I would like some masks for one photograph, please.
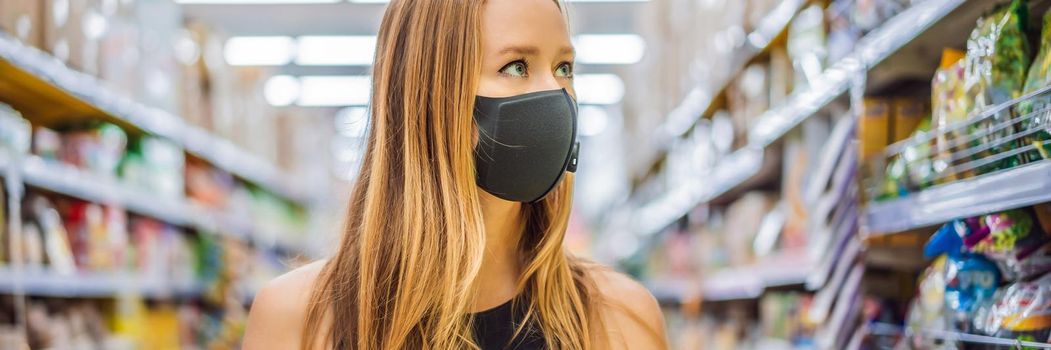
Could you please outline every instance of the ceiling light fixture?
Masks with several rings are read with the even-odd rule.
[[[317,107],[368,106],[371,94],[371,79],[367,76],[303,76],[299,78],[301,90],[297,103],[298,106]]]
[[[645,51],[645,41],[641,36],[634,34],[583,34],[575,37],[573,41],[576,51],[576,62],[586,64],[634,64],[641,60]]]
[[[578,117],[579,119],[579,132],[581,136],[587,137],[599,135],[606,130],[609,122],[609,114],[605,107],[589,105],[579,107]]]
[[[376,36],[302,36],[297,39],[297,52],[295,63],[302,66],[334,66],[357,65],[369,65],[373,63],[376,45]]]
[[[623,98],[625,91],[625,87],[621,78],[614,74],[577,74],[574,80],[576,95],[578,103],[582,105],[607,105],[619,103]]]
[[[295,42],[291,37],[285,36],[244,36],[228,38],[223,49],[224,58],[228,64],[236,66],[280,66],[290,63],[295,53]]]
[[[251,4],[255,5],[264,4],[326,4],[342,2],[344,0],[175,0],[175,3],[182,4],[206,4],[210,5],[219,4],[234,4],[238,5],[243,4]]]
[[[297,100],[300,94],[300,85],[298,80],[294,77],[286,75],[276,75],[268,79],[264,86],[264,97],[269,104],[273,106],[289,106]]]
[[[573,2],[596,3],[635,3],[648,2],[651,0],[565,0],[568,2]],[[354,3],[388,3],[390,0],[346,0]]]

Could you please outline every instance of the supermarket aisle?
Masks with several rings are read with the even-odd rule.
[[[733,53],[748,60],[697,89],[700,100],[687,96],[665,122],[678,135],[663,155],[671,164],[653,169],[646,192],[636,191],[629,220],[638,248],[623,256],[664,303],[675,348],[758,349],[925,349],[1048,348],[1049,326],[1043,319],[1046,313],[1049,225],[1044,102],[1047,96],[1048,3],[1037,1],[924,1],[880,1],[780,2],[780,7],[796,13],[790,21],[773,10]],[[673,163],[691,157],[704,161],[700,171]]]
[[[107,349],[236,348],[241,344],[250,305],[263,283],[293,268],[331,254],[339,235],[369,129],[367,115],[376,32],[386,4],[374,1],[0,0],[0,279],[0,348],[46,349],[101,348]],[[625,86],[616,71],[641,60],[645,44],[633,30],[632,13],[645,2],[578,4],[581,33],[575,37],[583,55],[578,61],[586,72],[577,75],[584,136],[613,135]],[[588,237],[577,227],[567,242],[584,250]],[[622,28],[603,27],[603,19],[625,17]],[[589,195],[612,197],[595,186]]]
[[[671,349],[928,349],[1051,348],[1046,298],[1051,297],[1051,166],[1048,149],[1050,2],[1037,0],[579,0],[566,2],[574,46],[580,166],[575,175],[573,212],[563,245],[573,253],[610,266],[642,282],[662,305]],[[345,0],[0,0],[0,348],[65,349],[239,348],[252,300],[265,282],[293,268],[332,254],[370,130],[367,119],[377,32],[387,1]]]

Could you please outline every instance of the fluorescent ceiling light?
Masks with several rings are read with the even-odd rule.
[[[585,137],[598,135],[605,131],[608,125],[609,119],[609,115],[605,107],[589,105],[580,106],[578,115],[579,121],[579,131],[580,135]]]
[[[300,78],[301,93],[296,103],[301,106],[320,107],[353,106],[366,106],[369,102],[371,91],[371,81],[369,76],[304,76]]]
[[[273,106],[288,106],[297,100],[300,94],[300,85],[298,80],[294,77],[286,75],[278,75],[272,77],[267,80],[264,86],[264,96],[267,102]]]
[[[303,36],[298,38],[297,45],[298,50],[295,60],[295,64],[306,66],[365,65],[372,65],[376,44],[376,36]]]
[[[634,64],[641,60],[645,51],[645,42],[641,36],[634,34],[587,34],[575,36],[574,43],[576,51],[576,62],[586,64]]]
[[[644,2],[648,2],[651,0],[565,0],[571,2],[578,2],[601,3],[627,3]],[[390,0],[348,0],[349,2],[358,3],[388,3]]]
[[[183,4],[315,4],[338,3],[343,0],[175,0],[176,3]]]
[[[236,66],[275,66],[286,65],[291,61],[295,51],[295,43],[291,37],[283,36],[241,36],[228,39],[224,47],[224,57],[228,64]]]
[[[578,103],[585,105],[589,104],[600,105],[616,104],[622,100],[625,90],[624,84],[619,76],[612,74],[577,74],[574,80],[577,99]]]

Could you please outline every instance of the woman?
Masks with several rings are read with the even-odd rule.
[[[654,299],[643,287],[624,276],[570,257],[561,247],[571,207],[572,171],[575,167],[575,103],[573,99],[573,50],[561,5],[555,0],[392,0],[381,23],[374,69],[370,135],[361,174],[352,195],[345,235],[333,258],[299,268],[271,282],[256,296],[245,337],[245,349],[656,349],[665,347],[662,316]]]

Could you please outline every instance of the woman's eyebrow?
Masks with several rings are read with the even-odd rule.
[[[507,46],[497,52],[501,55],[512,53],[520,55],[539,55],[540,50],[537,46],[525,45],[517,45],[513,46]],[[571,46],[563,46],[559,51],[559,55],[571,55],[575,54],[575,49]]]
[[[535,55],[539,54],[539,48],[535,46],[509,46],[499,50],[498,54],[502,55],[506,54],[511,53],[522,55]]]

